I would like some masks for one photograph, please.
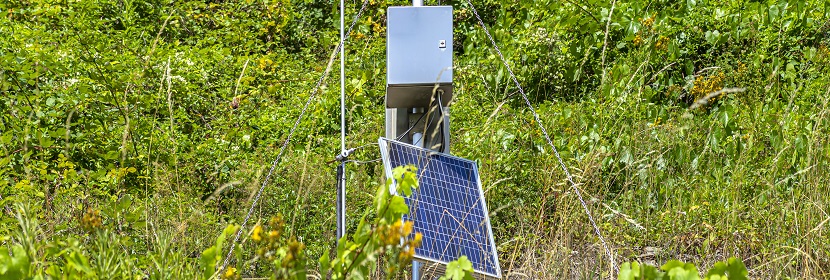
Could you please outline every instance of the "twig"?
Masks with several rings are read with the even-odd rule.
[[[649,55],[646,60],[642,63],[640,65],[631,76],[627,83],[625,87],[626,92],[626,96],[627,94],[630,88],[629,88],[635,77],[646,64],[650,62],[650,55]]]
[[[246,59],[246,61],[243,66],[243,68],[237,81],[235,86],[234,95],[234,99],[237,95],[238,91],[238,87],[240,82],[243,77],[250,59]]]
[[[700,70],[695,73],[695,76],[699,76],[702,72],[710,70],[714,70],[719,69],[722,67],[714,66],[710,66],[712,67],[707,67]]]
[[[603,71],[602,74],[600,87],[604,86],[607,71],[606,70],[605,64],[607,44],[608,35],[610,27],[610,24],[613,13],[615,6],[616,0],[612,1],[612,6],[609,13],[608,18],[606,25],[604,40],[602,53],[601,58],[601,62]]]
[[[830,217],[827,218],[821,222],[815,227],[811,230],[808,232],[811,233],[817,231],[819,231],[825,223],[826,224],[829,220],[830,222]]]
[[[711,93],[701,98],[696,100],[689,108],[689,110],[693,110],[705,105],[709,102],[708,100],[715,97],[728,93],[735,93],[744,92],[746,88],[725,88]]]
[[[776,186],[789,180],[795,178],[795,177],[808,171],[817,165],[814,165],[816,164],[813,165],[806,168],[796,172],[785,178],[780,180],[774,184]]]
[[[39,151],[43,151],[45,149],[58,149],[62,147],[54,146],[48,146],[46,147],[34,145],[30,147]],[[28,146],[20,148],[19,148],[11,152],[4,156],[4,157],[8,157],[12,155],[22,151],[27,150]]]
[[[510,100],[505,100],[498,105],[490,115],[484,125],[484,127],[488,127],[492,119],[496,116],[498,112],[505,103]]]
[[[145,62],[144,69],[146,70],[150,61],[155,50],[160,37],[160,36],[164,30],[168,23],[168,22],[175,10],[173,10],[168,16],[165,20],[159,31],[156,36],[150,50],[147,55],[147,59]]]
[[[669,68],[670,67],[677,63],[678,62],[674,62],[667,65],[655,73],[652,77],[648,82],[647,84],[650,83],[655,80],[658,75]]]
[[[592,18],[597,24],[601,24],[600,20],[597,18],[595,16],[580,5],[579,5],[571,0],[564,0],[567,2],[577,7],[581,10],[586,14]]]
[[[232,181],[222,185],[218,188],[210,195],[205,199],[204,198],[203,202],[206,202],[217,197],[220,194],[227,188],[232,186],[241,184],[243,182],[237,181]]]
[[[6,205],[4,205],[4,209],[6,213],[6,214],[11,215],[12,212],[11,212],[10,208]],[[0,195],[0,201],[2,201],[2,198],[3,200],[1,193]]]
[[[616,210],[612,208],[608,205],[604,203],[602,203],[602,205],[616,215],[621,217],[635,227],[640,230],[645,230],[645,227],[644,227],[635,220],[629,216]]]

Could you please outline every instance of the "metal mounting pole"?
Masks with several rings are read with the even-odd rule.
[[[415,280],[420,280],[420,269],[421,263],[413,259],[412,264],[412,279]],[[413,0],[413,6],[417,7],[423,5],[423,0]],[[423,145],[423,136],[422,134],[419,140]],[[425,109],[424,114],[426,114],[427,113]],[[414,138],[413,136],[413,140],[415,140]]]
[[[338,179],[337,190],[337,242],[339,242],[339,239],[345,235],[345,182],[344,178],[345,161],[341,161],[338,165],[336,170],[336,174]]]
[[[341,153],[346,153],[346,149],[345,136],[346,132],[345,113],[345,46],[344,37],[345,39],[344,18],[345,0],[340,0],[340,39],[341,43],[340,56],[340,82],[341,90],[340,94],[341,112]],[[338,182],[337,197],[337,241],[345,235],[345,206],[346,202],[345,191],[345,162],[341,162],[338,166],[337,177]]]

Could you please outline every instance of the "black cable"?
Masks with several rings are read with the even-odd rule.
[[[426,114],[426,112],[420,116],[416,122],[411,125],[404,133],[396,138],[396,141],[399,141],[409,133],[423,118]]]
[[[447,152],[448,148],[443,145],[446,139],[444,139],[444,129],[446,124],[444,121],[445,112],[444,111],[442,98],[441,98],[443,91],[436,91],[435,94],[436,94],[436,98],[438,102],[437,106],[441,116],[439,121],[439,125],[438,129],[439,129],[441,148],[440,152],[445,153]],[[425,129],[428,127],[426,125]]]
[[[405,132],[396,138],[396,141],[399,141],[410,133],[411,131],[428,113],[430,116],[429,120],[425,123],[424,130],[425,130],[422,137],[426,138],[426,129],[428,129],[432,122],[434,118],[434,114],[430,114],[433,111],[431,110],[426,110]],[[439,133],[441,138],[440,139],[442,144],[440,153],[446,152],[447,148],[443,144],[444,140],[444,135],[443,130],[446,124],[443,120],[445,113],[442,102],[441,93],[438,91],[434,91],[438,102],[437,107],[441,114],[440,126],[439,127],[441,133]],[[429,108],[432,108],[432,104],[430,104]]]
[[[439,128],[440,128],[441,151],[442,153],[446,153],[448,151],[448,147],[444,145],[446,139],[444,139],[445,135],[444,136],[445,127],[446,123],[444,118],[445,114],[443,106],[442,97],[441,99],[442,94],[438,92],[436,92],[437,97],[438,101],[438,107],[441,114],[440,124]]]

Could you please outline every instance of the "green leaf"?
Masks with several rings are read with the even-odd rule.
[[[717,262],[705,275],[706,279],[711,280],[721,279],[742,280],[747,280],[748,272],[745,266],[740,259],[733,257],[728,259],[726,263],[722,262]]]
[[[642,279],[650,279],[659,280],[664,279],[665,273],[660,271],[655,267],[647,265],[642,265],[641,268],[641,275]]]
[[[718,279],[716,278],[710,278],[712,277],[721,276],[725,276],[726,274],[727,267],[726,263],[722,262],[717,262],[704,276],[708,279]]]
[[[640,275],[639,263],[635,262],[632,263],[626,262],[620,266],[620,270],[618,274],[618,280],[636,280]]]
[[[440,280],[470,280],[474,279],[472,275],[473,270],[471,263],[466,256],[461,256],[458,260],[448,263],[446,269],[445,275],[440,278]]]
[[[30,262],[24,248],[20,244],[12,246],[12,254],[9,253],[8,248],[4,247],[0,248],[0,279],[25,279],[28,275]]]
[[[228,225],[223,231],[217,238],[215,245],[210,247],[204,251],[200,257],[200,264],[203,271],[202,275],[204,279],[209,279],[216,271],[216,266],[222,259],[222,250],[226,237],[235,233],[239,228],[238,226],[234,225]]]
[[[77,251],[72,251],[66,259],[67,261],[67,266],[75,270],[75,271],[82,272],[88,275],[92,275],[93,272],[90,266],[88,258],[79,252]]]
[[[393,183],[392,184],[392,179],[387,179],[385,186],[383,186],[379,187],[375,196],[375,208],[376,212],[380,213],[387,200],[390,195],[390,188]]]
[[[774,4],[769,7],[769,9],[768,14],[770,23],[772,23],[776,21],[778,19],[780,12],[778,5]]]
[[[124,195],[119,201],[117,205],[117,211],[123,211],[128,210],[131,205],[132,205],[132,201],[130,195]]]
[[[696,5],[696,1],[694,0],[687,0],[686,2],[687,10],[692,10]]]
[[[214,246],[212,246],[202,252],[200,259],[200,264],[203,270],[202,279],[209,279],[215,272],[215,263],[220,260],[218,249]]]
[[[399,219],[401,215],[409,213],[409,209],[405,202],[404,198],[400,196],[393,196],[390,200],[386,217],[389,222]]]
[[[413,189],[417,188],[418,186],[417,176],[415,172],[417,172],[417,168],[412,165],[408,165],[406,166],[400,166],[393,169],[393,177],[395,181],[396,185],[396,191],[398,194],[402,194],[406,196],[411,196]]]
[[[328,253],[323,253],[321,257],[318,260],[320,267],[321,271],[323,272],[327,272],[329,271],[331,267],[331,263],[330,258]]]
[[[694,264],[681,262],[677,260],[671,260],[660,268],[665,271],[669,277],[669,279],[676,280],[698,280],[699,278],[698,272]]]

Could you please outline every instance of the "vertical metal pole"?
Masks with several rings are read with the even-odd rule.
[[[345,40],[344,19],[344,1],[346,0],[341,0],[340,9],[340,39],[343,44],[340,50],[340,84],[341,90],[340,94],[341,108],[341,152],[345,152],[345,129],[346,131],[345,122],[345,45],[344,38]]]
[[[417,261],[413,260],[412,263],[412,279],[415,280],[420,280],[420,269],[421,263]],[[413,6],[417,7],[423,5],[423,0],[413,0]],[[421,135],[420,140],[423,144],[423,135]],[[424,114],[428,113],[425,109]]]
[[[344,189],[345,180],[341,180],[346,177],[344,175],[345,161],[343,161],[338,164],[336,171],[336,175],[338,179],[337,190],[337,198],[336,202],[337,206],[337,242],[339,242],[339,239],[345,235],[345,187]]]
[[[340,56],[340,81],[341,91],[340,95],[341,111],[341,153],[345,154],[346,151],[345,144],[346,125],[345,120],[345,40],[344,18],[345,0],[340,0],[340,39],[341,43]],[[338,168],[337,212],[337,240],[338,240],[345,235],[345,206],[346,202],[345,193],[345,162],[341,162]]]

